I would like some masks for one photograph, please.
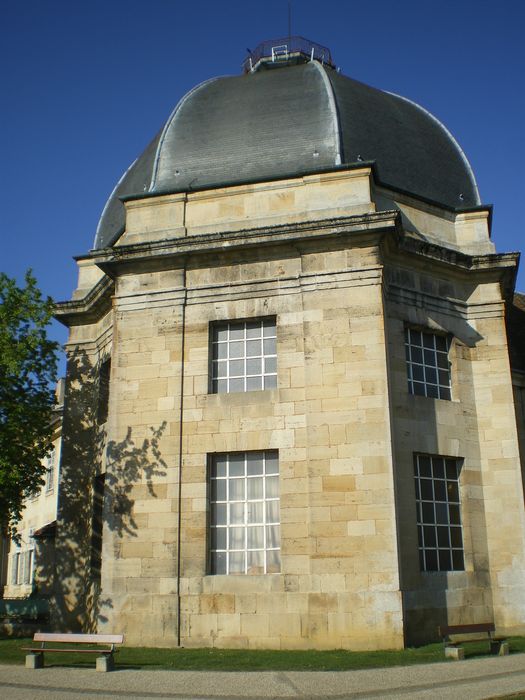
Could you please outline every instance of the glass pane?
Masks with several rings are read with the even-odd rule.
[[[424,544],[423,539],[423,528],[422,526],[418,526],[417,531],[418,529],[418,541],[419,547],[423,547]]]
[[[447,388],[441,387],[439,391],[439,398],[446,400],[450,400],[451,398],[451,393],[449,388]]]
[[[437,356],[437,366],[441,369],[447,371],[447,375],[448,374],[449,364],[448,355],[447,355],[443,353],[438,353]]]
[[[440,384],[447,387],[449,386],[449,377],[448,372],[444,370],[440,370],[438,374]]]
[[[460,525],[460,510],[459,505],[449,505],[449,509],[450,523],[456,525]]]
[[[247,527],[247,549],[264,549],[264,527]]]
[[[420,495],[420,483],[418,478],[416,476],[415,481],[415,487],[416,499],[419,500],[420,500],[421,496]]]
[[[240,358],[244,357],[244,341],[229,342],[229,358]]]
[[[264,503],[261,501],[257,502],[249,502],[246,504],[247,508],[247,521],[249,524],[256,523],[263,523],[263,511]]]
[[[211,550],[222,549],[226,549],[227,543],[227,532],[226,528],[220,527],[222,528],[212,528],[211,533]]]
[[[215,328],[214,335],[214,340],[219,341],[227,341],[228,337],[228,330],[226,326],[222,326],[224,327]]]
[[[262,389],[262,376],[254,376],[250,377],[247,377],[246,382],[246,391],[256,391]]]
[[[434,351],[430,350],[424,350],[424,364],[429,366],[431,367],[435,367],[436,363],[435,355]]]
[[[276,339],[274,338],[267,338],[263,340],[264,348],[264,355],[275,355],[276,353]]]
[[[266,478],[266,498],[274,498],[278,497],[279,493],[279,480],[278,476],[270,476]]]
[[[226,525],[227,521],[227,504],[212,504],[211,509],[211,523],[215,525]]]
[[[418,345],[422,345],[421,332],[413,329],[410,329],[409,334],[410,332],[410,343],[413,344]]]
[[[249,500],[259,499],[263,499],[263,478],[251,478],[247,480],[248,496],[247,496]]]
[[[211,501],[222,501],[226,500],[226,483],[227,483],[225,479],[213,479],[211,482]]]
[[[440,549],[439,552],[439,569],[442,571],[450,571],[452,568],[451,554],[449,550]]]
[[[215,389],[216,393],[227,393],[228,389],[227,384],[227,380],[223,379],[219,380],[215,383]]]
[[[423,526],[424,546],[427,547],[436,547],[436,534],[434,526]]]
[[[453,570],[464,570],[464,559],[462,550],[453,550],[452,553]]]
[[[213,375],[217,378],[221,378],[227,376],[227,361],[217,361],[213,363]]]
[[[235,340],[244,339],[244,323],[232,323],[229,325],[230,333],[229,337],[230,341]]]
[[[265,320],[263,323],[263,333],[264,337],[273,336],[277,335],[276,334],[276,324],[274,320]]]
[[[422,351],[420,348],[416,347],[411,347],[411,358],[413,363],[422,364],[423,362],[423,356]]]
[[[430,367],[425,367],[425,372],[426,382],[432,384],[437,384],[437,371],[434,369]]]
[[[448,524],[448,505],[443,503],[435,503],[436,521],[437,524]]]
[[[242,378],[240,379],[230,379],[229,382],[229,391],[232,393],[239,392],[243,392],[244,390],[244,379]]]
[[[227,356],[227,343],[215,343],[213,346],[213,359],[225,359]]]
[[[223,454],[219,455],[216,455],[212,466],[212,476],[217,477],[225,477],[226,475],[227,456]]]
[[[278,468],[278,456],[277,452],[267,452],[266,455],[265,466],[266,474],[278,474],[279,469]]]
[[[271,550],[266,552],[266,559],[267,563],[266,570],[267,573],[279,573],[281,568],[280,563],[280,550]]]
[[[447,499],[446,482],[439,480],[434,481],[434,486],[435,500],[440,501],[446,501]]]
[[[444,459],[436,457],[432,459],[432,464],[433,474],[434,478],[442,479],[446,478],[445,477]]]
[[[260,340],[248,340],[246,343],[246,357],[259,356],[262,354],[261,350],[262,346]]]
[[[461,550],[463,546],[462,539],[462,533],[460,527],[451,527],[450,532],[451,546],[454,548],[461,548]]]
[[[229,464],[229,476],[245,476],[245,458],[244,453],[230,455]]]
[[[279,503],[276,499],[276,501],[266,501],[266,523],[279,523]]]
[[[276,373],[277,369],[277,358],[275,357],[266,357],[265,360],[264,365],[264,369],[265,373],[269,374],[272,373]]]
[[[266,527],[266,534],[267,540],[266,547],[271,548],[279,547],[280,539],[280,527],[277,525],[271,525]]]
[[[260,358],[254,358],[246,360],[246,375],[257,375],[262,373],[262,362]]]
[[[446,471],[447,479],[457,479],[458,476],[457,461],[452,459],[446,459]]]
[[[415,381],[424,381],[424,376],[423,367],[420,365],[412,365],[412,379]]]
[[[420,479],[421,499],[423,500],[433,500],[432,479]]]
[[[423,346],[426,348],[434,348],[434,335],[430,333],[425,333],[425,332],[422,334],[423,338]]]
[[[229,550],[240,550],[245,548],[245,527],[229,527]]]
[[[448,498],[449,502],[459,502],[459,490],[457,481],[447,481],[447,486]]]
[[[438,546],[442,548],[450,546],[449,537],[449,532],[448,527],[438,527],[437,530],[438,542]]]
[[[245,574],[245,556],[244,552],[229,552],[229,574]]]
[[[431,462],[429,457],[420,455],[417,460],[419,467],[419,472],[420,476],[430,477],[432,476],[431,469]]]
[[[262,333],[262,327],[261,322],[258,321],[246,322],[246,336],[248,339],[253,338],[260,338]]]
[[[211,561],[211,574],[226,574],[226,560],[227,554],[224,552],[212,552]]]
[[[447,338],[444,336],[436,335],[435,338],[436,349],[437,349],[443,352],[447,352],[448,348],[447,347]]]
[[[260,574],[264,574],[264,551],[249,551],[247,554],[247,573],[254,575]]]
[[[436,385],[430,385],[427,385],[426,395],[429,397],[434,398],[439,398],[438,393],[438,389]]]
[[[249,455],[247,463],[247,471],[248,475],[256,475],[263,474],[263,468],[264,462],[263,460],[264,456],[264,452],[254,452]]]
[[[272,389],[276,388],[277,384],[277,379],[276,375],[266,375],[264,379],[264,388],[267,389]]]
[[[230,360],[229,367],[229,377],[238,376],[244,376],[245,372],[244,360]]]
[[[238,478],[234,479],[229,479],[229,500],[234,501],[245,500],[245,478]]]
[[[434,507],[433,503],[428,503],[424,502],[422,505],[422,520],[424,523],[431,524],[435,522]]]
[[[425,550],[425,570],[430,571],[437,571],[438,569],[437,550]]]
[[[235,525],[244,524],[244,512],[245,506],[244,501],[240,503],[236,503],[230,504],[230,524]]]

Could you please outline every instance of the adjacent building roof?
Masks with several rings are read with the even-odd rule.
[[[212,79],[194,88],[179,102],[161,131],[125,174],[110,197],[100,220],[94,248],[110,247],[124,230],[124,211],[120,197],[193,190],[295,176],[363,161],[376,161],[376,176],[382,184],[453,209],[469,208],[481,204],[471,168],[456,141],[439,121],[422,108],[406,99],[368,86],[342,75],[331,67],[314,60],[305,63],[264,70],[237,76]]]

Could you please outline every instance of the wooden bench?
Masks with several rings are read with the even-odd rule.
[[[494,637],[495,629],[494,623],[475,623],[477,624],[443,625],[438,628],[438,633],[443,639],[445,653],[445,657],[459,660],[464,658],[464,653],[463,644],[484,641],[489,641],[490,654],[505,655],[509,654],[509,646],[504,638],[498,638]]]
[[[22,649],[31,653],[26,655],[26,667],[34,669],[44,667],[44,653],[48,652],[57,653],[86,653],[97,654],[96,665],[96,670],[103,672],[114,670],[114,653],[116,653],[115,645],[123,643],[125,637],[121,634],[114,635],[102,634],[74,634],[70,633],[64,634],[36,632],[33,638],[33,643],[40,642],[40,647],[23,647]],[[84,644],[98,645],[98,648],[80,648]],[[57,647],[56,644],[67,644],[67,647]],[[50,643],[54,646],[45,646]]]

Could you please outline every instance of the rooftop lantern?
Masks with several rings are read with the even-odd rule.
[[[243,63],[243,73],[250,73],[262,69],[274,68],[284,65],[291,65],[315,60],[334,69],[335,65],[332,61],[330,49],[319,44],[299,36],[291,36],[283,38],[262,41],[253,52],[249,50],[249,55]]]

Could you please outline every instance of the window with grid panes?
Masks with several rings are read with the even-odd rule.
[[[210,461],[210,574],[267,574],[280,572],[279,465],[277,451],[214,454]]]
[[[409,393],[418,395],[451,400],[449,351],[450,343],[448,337],[428,331],[417,330],[412,328],[405,328],[405,346]]]
[[[54,486],[54,479],[55,461],[56,453],[54,448],[53,448],[47,460],[46,482],[45,487],[45,492],[49,493],[53,492]]]
[[[212,325],[211,344],[211,388],[213,393],[224,393],[271,389],[277,387],[276,323],[275,318],[266,318],[248,321],[239,321],[216,324]]]
[[[422,571],[449,571],[464,570],[463,540],[460,507],[459,479],[461,460],[436,456],[414,455],[414,464],[420,567]]]

